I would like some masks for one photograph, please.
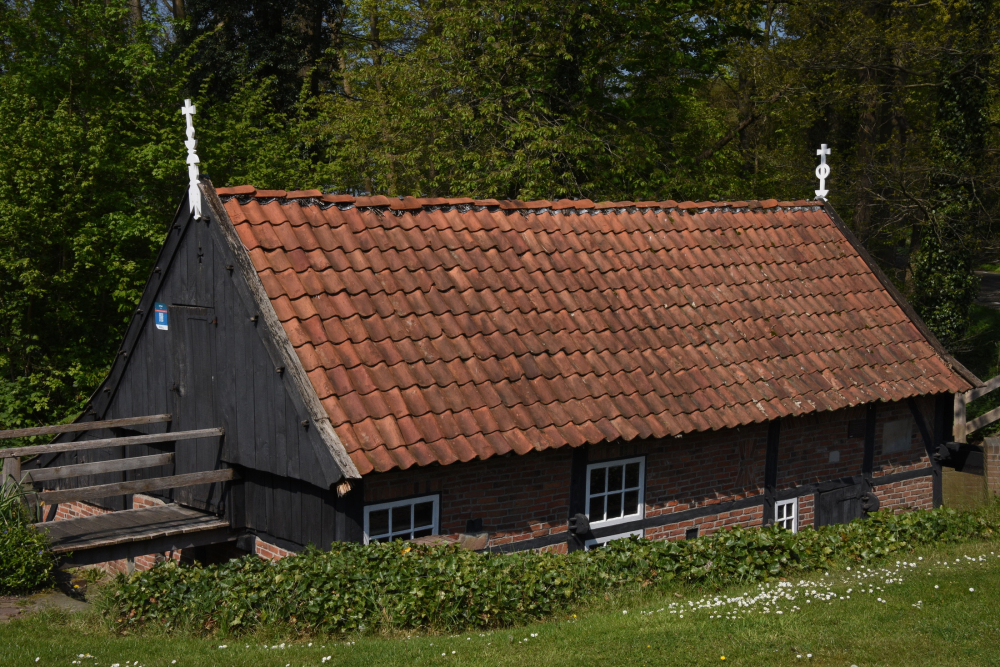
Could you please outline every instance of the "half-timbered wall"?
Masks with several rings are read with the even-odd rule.
[[[469,520],[481,520],[483,529],[490,533],[490,547],[503,550],[560,547],[566,544],[570,511],[574,450],[566,449],[365,476],[365,503],[434,494],[440,494],[440,532],[445,535],[463,532]],[[656,440],[586,447],[586,463],[643,456],[645,461],[645,509],[645,536],[654,539],[681,539],[694,527],[703,535],[730,525],[759,525],[765,520],[765,467],[769,425],[763,424]],[[813,525],[816,493],[827,488],[851,488],[862,483],[864,442],[848,424],[867,415],[863,407],[782,420],[777,449],[777,480],[773,491],[775,499],[799,498],[799,526]],[[880,404],[876,407],[875,454],[872,485],[884,508],[927,507],[932,505],[931,463],[907,402]],[[909,419],[912,426],[908,447],[890,455],[882,455],[885,424]],[[916,401],[927,423],[933,423],[933,397]]]

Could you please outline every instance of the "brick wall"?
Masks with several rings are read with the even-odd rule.
[[[437,493],[441,494],[440,517],[440,532],[447,535],[463,532],[469,519],[483,519],[484,529],[491,533],[491,545],[496,546],[548,535],[554,532],[565,532],[569,499],[571,450],[564,448],[520,456],[515,455],[498,457],[488,460],[373,475],[365,478],[364,490],[366,503]]]
[[[986,438],[983,444],[984,448],[984,462],[988,488],[991,495],[1000,495],[1000,438]]]
[[[932,509],[932,477],[921,477],[919,478],[888,484],[874,486],[874,491],[880,502],[882,509],[893,509],[899,511],[910,509]]]
[[[698,536],[707,535],[719,529],[739,525],[760,525],[763,519],[762,506],[755,506],[747,508],[720,513],[655,528],[646,529],[645,537],[649,539],[684,539],[689,529],[698,528]]]
[[[287,557],[296,555],[296,552],[288,550],[273,544],[268,543],[259,537],[255,537],[255,543],[254,552],[257,556],[267,560],[275,561]]]
[[[447,535],[463,532],[467,519],[483,519],[484,529],[491,533],[491,548],[567,531],[572,450],[566,449],[366,476],[365,501],[370,503],[436,493],[440,494],[440,533]],[[650,518],[683,511],[708,508],[712,505],[763,494],[767,425],[761,424],[673,438],[589,447],[588,462],[643,456],[646,462],[645,517]],[[848,421],[865,419],[865,406],[782,420],[779,445],[778,492],[816,483],[861,476],[864,436],[849,437]],[[873,476],[881,476],[930,466],[923,441],[906,402],[878,404]],[[689,528],[698,528],[701,536],[731,525],[759,525],[763,519],[761,504],[739,509],[732,509],[645,530],[650,539],[682,539]],[[875,487],[883,507],[931,507],[932,499],[930,476]],[[908,445],[895,453],[883,452],[885,425],[890,422],[908,422],[894,425],[897,433],[909,427]],[[806,490],[799,498],[799,526],[814,525],[815,493]],[[932,425],[933,398],[917,400],[926,424]]]
[[[364,487],[366,504],[433,494],[440,494],[439,533],[453,536],[465,530],[468,519],[481,519],[493,548],[567,532],[573,450],[565,448],[520,456],[512,455],[446,466],[435,466],[366,476]],[[689,529],[696,528],[701,536],[733,525],[760,525],[764,519],[762,504],[710,512],[713,505],[760,496],[763,492],[767,434],[766,423],[672,438],[588,447],[587,462],[644,456],[646,467],[644,513],[647,518],[700,509],[709,513],[645,530],[649,539],[683,539]],[[782,420],[779,447],[778,492],[786,494],[805,485],[861,475],[864,437],[849,437],[848,421],[865,419],[865,407],[860,407]],[[886,508],[928,508],[932,502],[931,478],[927,476],[878,486],[877,477],[930,466],[923,443],[906,402],[878,405],[875,458],[876,493]],[[884,452],[886,423],[894,422],[897,435],[909,421],[909,445],[896,452]],[[799,526],[811,526],[815,519],[815,494],[806,488],[798,498]],[[107,512],[87,503],[60,504],[56,520]],[[256,538],[256,555],[272,560],[294,555],[293,551]],[[180,554],[160,554],[135,559],[136,570],[149,568],[157,559],[178,558]],[[917,402],[928,425],[932,423],[932,398]],[[161,501],[136,495],[136,508]],[[565,542],[543,547],[549,551],[565,551]],[[124,561],[115,561],[107,569],[124,570]]]

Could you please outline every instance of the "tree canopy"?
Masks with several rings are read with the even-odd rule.
[[[970,305],[976,294],[975,266],[996,259],[998,190],[998,15],[993,0],[891,1],[805,0],[793,3],[728,0],[159,0],[0,0],[0,426],[59,419],[80,408],[108,367],[185,185],[182,99],[195,100],[201,162],[216,184],[380,194],[538,199],[577,197],[597,200],[810,198],[815,188],[816,147],[831,145],[830,201],[947,346],[966,346]]]

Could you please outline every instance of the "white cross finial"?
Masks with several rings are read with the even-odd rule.
[[[826,161],[826,156],[831,154],[831,149],[825,144],[821,144],[821,148],[817,150],[817,154],[821,159],[821,163],[816,167],[815,174],[820,182],[819,189],[814,192],[818,198],[825,200],[829,192],[825,186],[825,180],[830,176],[830,167]]]
[[[197,142],[195,138],[195,131],[193,123],[193,116],[196,112],[196,107],[192,104],[190,99],[185,99],[185,103],[181,110],[186,120],[186,133],[187,139],[185,143],[188,152],[187,159],[189,178],[189,197],[190,211],[197,218],[202,218],[202,197],[198,186],[200,173],[198,165],[200,161],[196,153]]]

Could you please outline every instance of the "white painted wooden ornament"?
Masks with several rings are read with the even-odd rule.
[[[815,191],[816,196],[821,199],[825,200],[829,192],[826,188],[825,183],[830,174],[830,167],[826,160],[826,156],[831,154],[831,149],[825,144],[821,144],[821,148],[817,150],[817,154],[821,159],[821,163],[816,167],[815,174],[819,181],[819,189]]]
[[[192,104],[190,99],[186,99],[181,111],[186,120],[186,134],[187,138],[185,144],[188,152],[187,157],[189,180],[189,196],[190,212],[197,218],[202,218],[202,196],[198,186],[200,173],[198,165],[200,161],[195,150],[197,145],[193,123],[193,116],[196,112],[196,107]]]

